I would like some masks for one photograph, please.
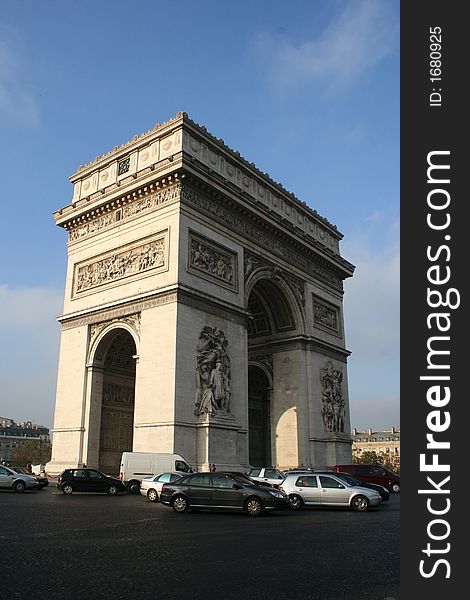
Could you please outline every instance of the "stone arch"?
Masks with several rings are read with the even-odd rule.
[[[137,345],[138,338],[134,329],[126,323],[114,322],[104,326],[91,342],[88,379],[89,387],[89,405],[87,429],[88,437],[87,465],[97,467],[105,472],[118,475],[120,460],[123,451],[132,451],[133,447]]]
[[[295,447],[294,455],[298,456],[299,448],[298,422],[297,418],[299,403],[306,401],[300,396],[305,393],[299,386],[300,373],[305,366],[305,352],[299,348],[299,341],[305,333],[305,319],[303,301],[304,296],[303,283],[296,279],[291,281],[290,276],[279,269],[261,267],[253,272],[246,280],[246,307],[251,316],[247,326],[249,375],[248,380],[248,431],[249,461],[252,466],[259,466],[260,455],[266,462],[265,466],[272,466],[294,460],[287,456],[291,446]],[[265,391],[257,389],[265,376]],[[255,378],[256,368],[258,374]]]
[[[88,364],[99,366],[102,364],[103,358],[102,354],[106,345],[102,345],[102,341],[118,329],[127,331],[133,338],[136,349],[135,356],[138,356],[138,351],[140,339],[137,329],[125,321],[117,320],[110,323],[103,323],[93,326],[91,330],[89,342],[88,360]]]
[[[290,331],[294,331],[299,335],[306,333],[306,323],[304,305],[303,292],[299,288],[304,285],[299,281],[296,281],[297,286],[294,286],[292,281],[289,281],[289,277],[277,268],[262,267],[256,270],[247,277],[245,283],[245,307],[248,308],[253,292],[256,294],[258,290],[264,290],[265,304],[274,303],[270,310],[281,309],[280,312],[289,312],[292,318],[292,327],[289,327]]]

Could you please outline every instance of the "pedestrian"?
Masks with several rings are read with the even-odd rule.
[[[31,461],[28,461],[27,465],[26,466],[28,472],[31,473],[32,473],[32,465]]]
[[[213,463],[209,465],[210,470],[211,472],[215,472],[216,470],[216,468],[215,463],[214,465]]]

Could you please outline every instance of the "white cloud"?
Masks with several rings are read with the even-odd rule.
[[[3,284],[0,287],[0,305],[2,309],[0,312],[0,330],[11,329],[10,328],[33,331],[44,326],[46,322],[51,322],[55,323],[55,319],[61,311],[63,299],[63,291],[54,288],[26,287],[15,289]]]
[[[345,281],[345,298],[344,303],[347,345],[354,353],[355,357],[364,358],[374,358],[399,357],[399,302],[400,266],[399,247],[398,243],[381,250],[373,250],[365,240],[356,238],[344,243],[343,253],[356,267],[354,277]]]
[[[400,342],[399,268],[400,264],[398,240],[380,250],[373,249],[366,237],[351,237],[342,248],[343,255],[356,265],[356,271],[353,277],[345,281],[344,311],[345,315],[346,345],[352,353],[348,361],[348,373],[351,419],[351,425],[361,429],[368,427],[378,430],[400,425],[400,410],[399,395],[400,391],[399,370]],[[390,229],[393,234],[397,233],[393,222]]]
[[[55,386],[58,356],[60,327],[56,320],[57,315],[61,312],[63,300],[63,291],[52,288],[27,288],[15,289],[0,284],[0,337],[2,341],[0,348],[0,414],[18,421],[33,420],[51,427],[55,401]]]
[[[37,123],[39,119],[39,111],[35,100],[28,87],[26,71],[24,63],[19,53],[14,50],[14,45],[12,41],[7,41],[7,36],[4,28],[0,28],[0,118],[1,116],[31,125]]]
[[[289,39],[268,34],[259,35],[256,46],[261,56],[268,60],[272,76],[278,85],[290,88],[320,81],[325,85],[325,90],[329,92],[339,91],[361,77],[364,72],[376,65],[393,52],[398,44],[398,30],[397,19],[392,9],[393,3],[382,0],[361,0],[360,2],[349,0],[335,16],[329,24],[316,38],[297,44]]]

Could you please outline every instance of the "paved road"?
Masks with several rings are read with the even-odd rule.
[[[148,502],[143,496],[126,494],[116,497],[88,494],[63,495],[52,485],[40,491],[20,494],[0,490],[0,563],[1,567],[0,594],[1,598],[72,599],[96,600],[102,598],[220,600],[242,599],[335,600],[384,600],[399,598],[399,519],[400,495],[392,495],[390,502],[363,514],[343,509],[319,508],[276,512],[256,519],[243,514],[202,512],[179,515],[166,507]]]

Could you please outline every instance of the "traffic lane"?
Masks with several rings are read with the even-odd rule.
[[[114,587],[129,598],[139,598],[165,590],[166,598],[211,598],[217,589],[218,598],[236,598],[242,593],[246,598],[266,598],[275,593],[278,598],[342,599],[399,597],[399,497],[392,497],[390,502],[364,514],[342,509],[305,509],[297,512],[279,511],[255,520],[243,514],[203,512],[180,515],[161,505],[148,502],[143,497],[127,495],[112,497],[104,495],[78,494],[68,497],[58,492],[43,490],[31,496],[10,496],[6,507],[3,493],[0,502],[9,530],[1,532],[9,538],[8,552],[1,557],[4,568],[23,565],[22,573],[35,572],[34,581],[26,581],[37,597],[63,598],[64,586],[71,586],[75,592],[96,598],[107,597]],[[19,520],[32,525],[26,529],[11,525]],[[42,516],[37,515],[40,505]]]

